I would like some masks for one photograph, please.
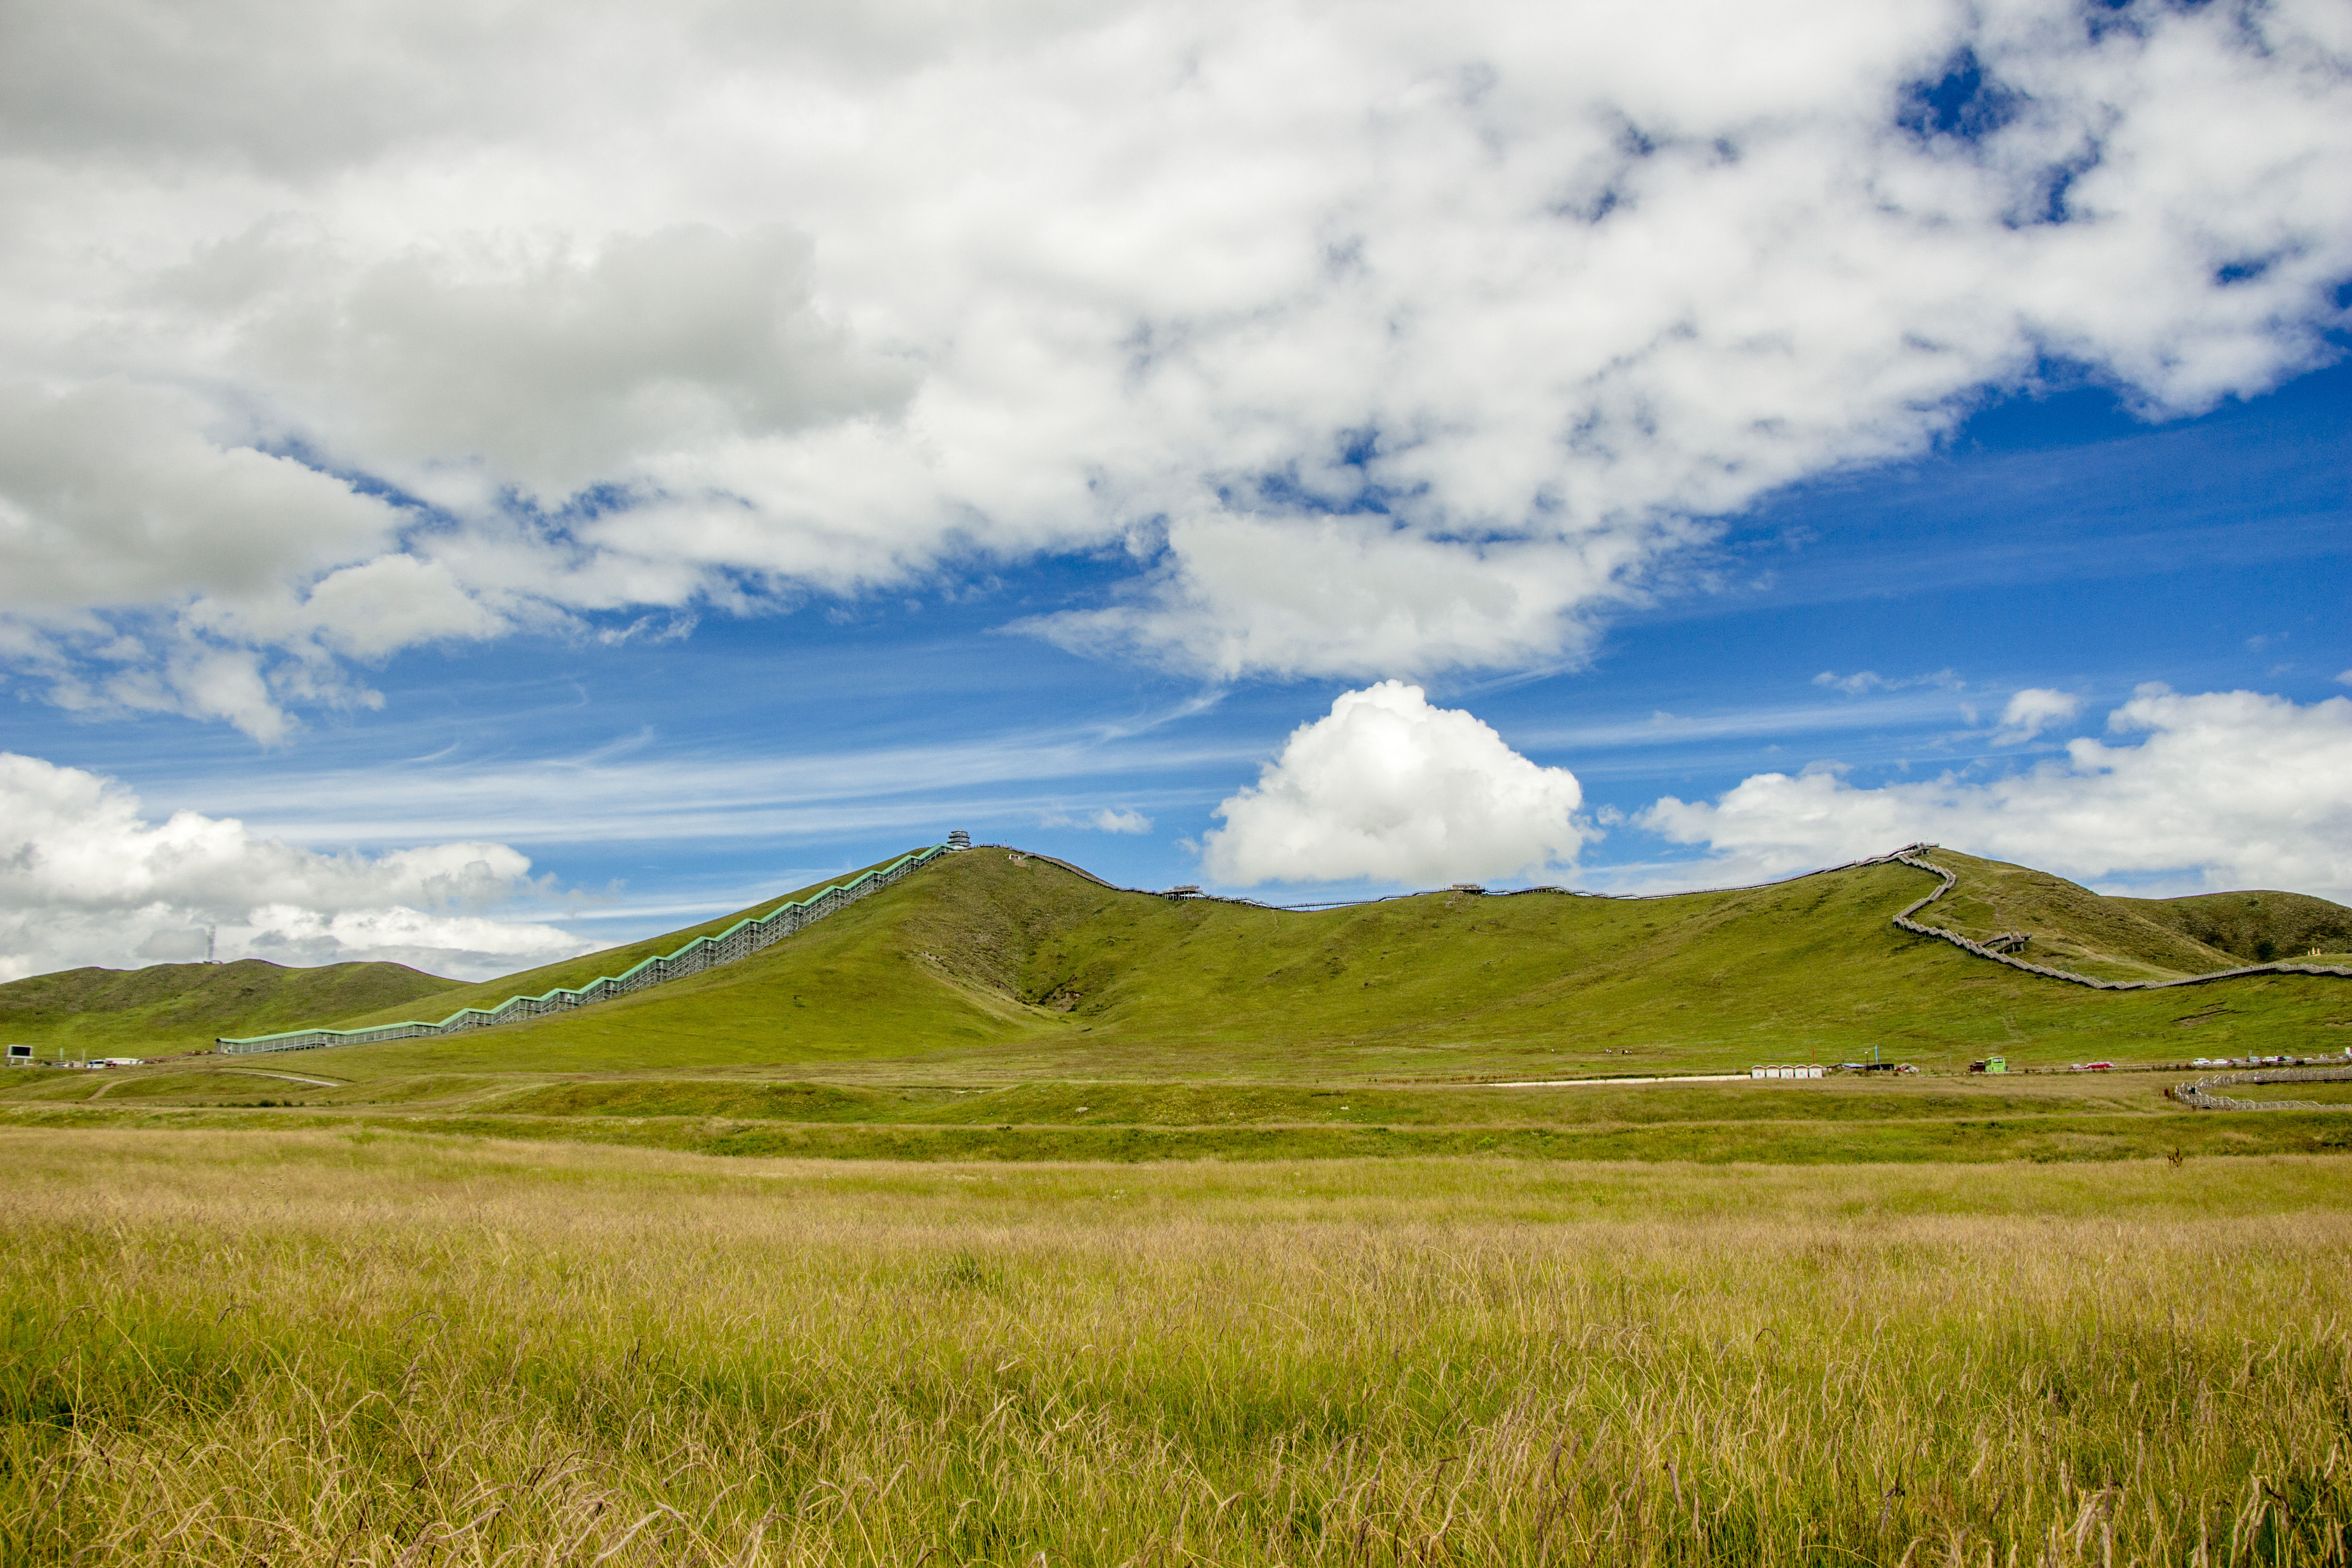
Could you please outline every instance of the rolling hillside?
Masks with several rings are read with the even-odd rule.
[[[407,1008],[459,988],[459,983],[391,963],[349,963],[316,968],[289,968],[257,959],[216,964],[160,964],[128,972],[92,967],[37,975],[0,986],[0,1040],[36,1045],[43,1056],[163,1055],[210,1048],[216,1036],[235,1029],[285,1029],[316,1017],[383,1007]]]
[[[1998,1051],[2021,1063],[2245,1052],[2334,1053],[2352,1040],[2352,983],[2277,974],[2168,992],[2106,995],[2021,973],[1891,927],[1888,917],[1935,885],[1926,872],[1895,863],[1857,867],[1759,889],[1648,900],[1436,893],[1311,913],[1117,891],[1037,858],[983,848],[946,859],[745,961],[572,1013],[438,1039],[352,1047],[286,1058],[351,1078],[408,1073],[805,1068],[1033,1078],[1437,1077],[1717,1070],[1764,1061],[1902,1058],[1948,1067]],[[1925,916],[1976,939],[2022,931],[2031,960],[2105,979],[2160,979],[2215,972],[2243,960],[2194,932],[2245,941],[2207,913],[2212,901],[2107,899],[2043,872],[1937,850],[1961,883]],[[413,976],[414,989],[371,991],[320,970],[318,1006],[273,994],[241,1014],[221,994],[200,1015],[224,1033],[426,1018],[607,973],[732,922],[735,917],[477,986]],[[91,990],[71,1026],[123,1048],[189,1035],[193,1002],[169,1016],[121,1005],[127,993]],[[2257,894],[2294,911],[2300,934],[2352,913],[2321,900]],[[0,988],[0,998],[68,976]]]
[[[1890,927],[1889,916],[1934,885],[1921,870],[1894,863],[1860,867],[1754,889],[1636,900],[1558,895],[1429,894],[1336,910],[1292,912],[1113,891],[1041,859],[985,849],[951,858],[747,961],[571,1014],[448,1038],[337,1049],[336,1071],[619,1070],[799,1066],[1041,1077],[1465,1076],[1582,1070],[1712,1070],[1777,1059],[1860,1059],[1877,1053],[1948,1066],[1996,1050],[2021,1062],[2265,1050],[2333,1053],[2352,1039],[2352,984],[2320,977],[2263,976],[2172,993],[2101,994],[2017,972]],[[2116,900],[2034,871],[1937,850],[1962,884],[1931,913],[1972,937],[2023,929],[2032,958],[2108,978],[2165,978],[2231,967],[2234,959]]]
[[[648,957],[670,953],[698,938],[717,935],[747,918],[765,914],[782,904],[802,900],[836,882],[845,882],[898,858],[894,856],[871,867],[859,868],[696,925],[481,983],[457,985],[437,995],[432,1008],[417,1009],[391,999],[365,1013],[331,1017],[313,1016],[301,1022],[352,1028],[410,1020],[435,1021],[465,1008],[493,1008],[512,995],[542,994],[559,988],[578,988],[600,977],[618,975]]]
[[[353,963],[314,968],[289,968],[254,959],[219,964],[161,964],[129,971],[87,968],[33,976],[0,986],[0,1040],[36,1045],[44,1059],[58,1054],[162,1056],[212,1048],[218,1036],[259,1035],[322,1023],[347,1026],[421,1017],[437,1019],[464,1007],[491,1005],[517,994],[535,994],[622,972],[647,956],[672,952],[695,937],[717,933],[741,920],[859,873],[850,872],[692,927],[475,984],[436,976],[394,963]]]
[[[2315,949],[2327,955],[2352,952],[2352,910],[2326,900],[2293,893],[2263,890],[2210,894],[2159,900],[2117,899],[2107,900],[2194,941],[2205,949],[2223,952],[2234,963],[2252,963],[2303,956]]]

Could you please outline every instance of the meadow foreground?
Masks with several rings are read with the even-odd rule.
[[[2352,1163],[2335,1155],[2038,1165],[1706,1166],[1491,1160],[1034,1165],[725,1160],[651,1150],[504,1144],[353,1131],[167,1131],[0,1130],[14,1181],[0,1196],[0,1275],[8,1339],[0,1368],[0,1557],[11,1562],[536,1563],[2342,1563],[2352,1517]]]

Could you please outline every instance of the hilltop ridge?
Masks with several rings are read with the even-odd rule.
[[[2229,981],[2226,998],[2095,996],[1892,929],[1889,918],[1935,884],[1904,864],[1867,863],[1756,888],[1636,900],[1536,892],[1501,897],[1448,890],[1307,912],[1118,889],[1048,857],[985,847],[952,856],[744,961],[572,1012],[438,1040],[333,1047],[336,1059],[573,1067],[988,1059],[1046,1070],[1228,1068],[1268,1059],[1412,1068],[1479,1061],[1717,1066],[1780,1057],[1844,1059],[1888,1050],[1941,1059],[1993,1050],[2108,1053],[2217,1047],[2247,1032],[2339,1048],[2352,987],[2294,975]],[[2035,869],[1935,849],[1929,858],[1961,879],[1931,918],[1975,941],[2022,931],[2029,961],[2106,980],[2171,980],[2240,966],[2238,953],[2199,939],[2210,900],[2114,900]],[[406,992],[340,991],[307,1016],[272,1003],[267,1027],[361,1026],[449,1013],[594,977],[731,924],[732,916],[478,985],[419,978]],[[2302,898],[2296,931],[2352,926],[2352,910]],[[254,1018],[224,1019],[218,1032],[257,1033]]]
[[[2110,903],[2130,907],[2144,919],[2179,933],[2205,950],[2221,952],[2237,963],[2252,963],[2302,956],[2315,949],[2323,953],[2352,952],[2352,910],[2322,899],[2294,893],[2259,889],[2189,896],[2164,900],[2111,899]]]

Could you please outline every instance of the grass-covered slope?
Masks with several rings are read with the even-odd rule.
[[[29,977],[0,986],[0,1040],[36,1045],[44,1058],[58,1055],[157,1055],[209,1048],[220,1033],[274,1031],[362,1010],[410,1007],[460,989],[458,983],[392,963],[349,963],[316,968],[289,968],[257,959],[217,964],[161,964],[131,971],[84,968]]]
[[[2046,872],[1939,849],[1930,858],[1958,873],[1958,887],[1917,918],[1980,941],[2000,932],[2023,932],[2031,938],[2020,955],[2034,963],[2107,980],[2162,980],[2215,972],[2249,961],[2202,941],[2183,925],[2155,916],[2159,901],[2109,898]]]
[[[1010,865],[1000,850],[948,858],[745,960],[574,1012],[437,1040],[337,1048],[337,1061],[429,1062],[457,1070],[509,1067],[519,1059],[574,1062],[592,1067],[631,1067],[667,1061],[722,1066],[864,1058],[1001,1044],[1053,1032],[1054,1013],[1024,1005],[1018,994],[1019,966],[1042,936],[1113,899],[1167,910],[1165,900],[1111,891],[1068,872],[1031,861],[1040,878],[1010,882],[974,874],[992,863]],[[451,1006],[492,1005],[526,984],[581,984],[581,979],[543,980],[550,969],[474,988],[485,1001],[451,994]],[[597,957],[632,961],[729,922],[720,921]],[[392,1019],[386,1014],[336,1022],[342,1028]],[[583,979],[617,971],[580,961]]]
[[[87,968],[37,975],[0,986],[0,1040],[36,1045],[45,1059],[58,1055],[160,1055],[210,1048],[219,1036],[247,1037],[320,1026],[347,1027],[417,1018],[437,1020],[463,1008],[493,1006],[516,994],[535,994],[621,973],[647,957],[673,952],[697,937],[719,934],[740,920],[854,879],[867,868],[851,871],[692,927],[471,985],[387,963],[352,963],[312,968],[291,968],[253,959],[221,964],[162,964],[129,971]]]
[[[2113,1057],[2167,1060],[2223,1051],[2335,1051],[2352,1040],[2352,985],[2334,979],[2271,975],[2179,992],[2106,995],[2011,970],[1890,926],[1891,913],[1934,885],[1919,869],[1887,863],[1752,889],[1646,900],[1433,894],[1325,912],[1288,912],[1115,892],[1041,860],[982,849],[950,858],[749,960],[589,1009],[454,1038],[338,1050],[337,1071],[596,1071],[862,1063],[879,1070],[1033,1077],[1431,1077],[1738,1068],[1761,1060],[1864,1060],[1874,1052],[1945,1066],[1999,1050],[2021,1062]],[[2026,929],[2041,961],[2147,978],[2225,968],[2232,960],[2059,879],[1938,851],[1962,876],[1961,892],[1936,910],[1960,930]]]
[[[1760,1061],[1896,1058],[1950,1067],[1995,1051],[2023,1062],[2339,1050],[2352,1040],[2352,984],[2272,975],[2159,994],[2105,995],[2019,972],[1891,927],[1889,916],[1935,886],[1927,873],[1897,863],[1861,867],[1753,889],[1638,900],[1566,896],[1431,894],[1328,911],[1285,911],[1116,891],[1039,858],[988,848],[949,858],[749,959],[573,1013],[439,1039],[332,1049],[335,1076],[826,1068],[835,1073],[1043,1079],[1414,1079],[1737,1069]],[[479,985],[460,986],[383,964],[296,972],[249,964],[46,977],[0,989],[0,997],[49,995],[48,1009],[12,1036],[146,1055],[232,1033],[428,1018],[592,979],[732,923],[735,916]],[[2162,979],[2231,967],[2242,957],[2168,923],[2188,901],[2108,900],[2047,873],[1937,850],[1961,882],[1926,917],[1973,937],[2023,931],[2032,960],[2104,978]],[[2322,929],[2333,904],[2302,899],[2294,938]]]
[[[2326,956],[2352,951],[2352,909],[2311,896],[2263,889],[2158,900],[2103,896],[2045,872],[1938,849],[1934,858],[1959,873],[1959,886],[1922,917],[1979,940],[2001,931],[2023,931],[2032,938],[2021,954],[2036,963],[2109,980],[2159,980],[2207,973],[2233,967],[2305,957],[2315,947]]]
[[[2191,896],[2167,900],[2111,899],[2144,919],[2228,956],[2232,963],[2252,963],[2305,957],[2315,947],[2325,955],[2352,952],[2352,909],[2305,895],[2266,889]]]
[[[405,1008],[397,1000],[347,1017],[305,1019],[306,1025],[352,1028],[412,1020],[436,1022],[465,1008],[490,1009],[517,995],[539,995],[559,988],[579,988],[601,977],[617,976],[647,958],[669,954],[699,937],[719,935],[745,919],[767,914],[785,903],[796,901],[896,861],[898,856],[850,871],[690,927],[477,984],[455,986],[437,997],[430,1009]]]

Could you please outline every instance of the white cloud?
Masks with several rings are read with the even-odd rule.
[[[1494,730],[1466,711],[1432,708],[1420,688],[1391,680],[1339,696],[1328,716],[1297,729],[1255,785],[1244,787],[1215,809],[1225,825],[1204,835],[1203,861],[1211,877],[1231,886],[1372,879],[1421,885],[1500,877],[1572,861],[1590,831],[1574,819],[1582,796],[1577,779],[1566,770],[1538,766],[1512,750]]]
[[[292,458],[265,453],[205,428],[216,413],[191,394],[104,380],[56,395],[0,384],[0,617],[16,617],[16,662],[48,678],[53,700],[70,709],[172,712],[230,721],[267,742],[288,732],[287,701],[371,701],[335,668],[335,656],[374,657],[425,641],[497,637],[519,618],[485,602],[510,596],[464,585],[446,563],[401,550],[402,510]],[[89,616],[91,608],[145,605],[155,613],[124,626]]]
[[[1950,668],[1908,677],[1892,678],[1885,677],[1873,670],[1864,670],[1842,678],[1832,671],[1822,671],[1813,678],[1812,684],[1853,697],[1880,690],[1890,691],[1931,688],[1958,692],[1965,689],[1966,683]]]
[[[57,394],[0,383],[0,605],[17,611],[212,595],[233,600],[270,590],[284,571],[315,568],[384,547],[398,529],[394,509],[299,462],[259,451],[206,428],[215,411],[195,394],[97,377]]]
[[[1993,736],[1994,744],[2006,745],[2019,744],[2035,738],[2049,727],[2073,719],[2081,711],[2081,700],[2078,696],[2049,689],[2023,689],[2013,694],[2004,709],[1999,731]]]
[[[843,329],[811,309],[808,238],[774,226],[735,235],[693,224],[608,239],[597,253],[404,258],[373,264],[320,296],[263,286],[236,355],[254,384],[274,387],[284,404],[278,417],[354,460],[383,466],[423,487],[436,467],[476,466],[494,482],[519,483],[552,504],[585,486],[628,476],[651,457],[786,435],[807,426],[896,413],[909,388],[906,369],[853,352]],[[310,256],[296,255],[283,274],[309,278]]]
[[[227,0],[190,28],[145,0],[25,0],[0,30],[0,575],[21,655],[68,702],[225,717],[268,739],[304,703],[366,701],[341,664],[598,613],[733,608],[798,589],[857,593],[974,563],[1127,544],[1139,564],[1130,598],[1035,626],[1065,643],[1221,673],[1380,674],[1577,658],[1593,626],[1723,513],[1790,480],[1919,451],[1978,399],[2053,355],[2085,363],[2154,416],[2259,392],[2328,356],[2334,287],[2352,268],[2352,73],[2336,0],[2229,8],[2138,4],[2094,30],[2069,0],[1663,2],[1633,11],[1495,0],[1364,12],[1292,0],[950,8],[915,0],[779,11],[718,0],[653,8],[340,0],[301,13]],[[1916,90],[1967,50],[2004,94],[2006,118],[1973,140],[1939,129]]]
[[[1141,835],[1150,833],[1153,827],[1152,819],[1135,810],[1103,807],[1077,818],[1059,810],[1046,812],[1040,819],[1040,826],[1089,829],[1104,833]]]
[[[1378,518],[1276,518],[1215,513],[1169,525],[1157,591],[1147,604],[1043,616],[1031,626],[1061,645],[1083,651],[1135,652],[1226,678],[1250,673],[1374,675],[1399,667],[1515,666],[1580,654],[1589,637],[1591,611],[1634,596],[1640,568],[1660,531],[1611,530],[1573,541],[1441,542]]]
[[[0,980],[85,964],[121,966],[203,957],[205,928],[217,925],[218,955],[309,965],[352,960],[385,960],[467,978],[485,977],[579,952],[593,946],[548,925],[495,919],[483,911],[531,886],[527,858],[499,843],[449,843],[364,856],[319,854],[252,835],[240,822],[183,811],[158,824],[142,817],[136,795],[101,775],[0,752]]]
[[[2336,698],[2308,705],[2245,691],[2186,696],[2149,686],[2108,717],[2111,733],[2144,737],[2132,744],[2083,738],[2068,742],[2066,758],[1985,783],[1956,777],[1858,788],[1830,769],[1753,775],[1710,803],[1663,798],[1635,820],[1675,843],[1708,846],[1713,855],[1687,877],[1693,886],[1749,881],[1885,851],[1921,839],[2086,879],[2163,875],[2189,889],[2268,887],[2352,900],[2352,699]]]

